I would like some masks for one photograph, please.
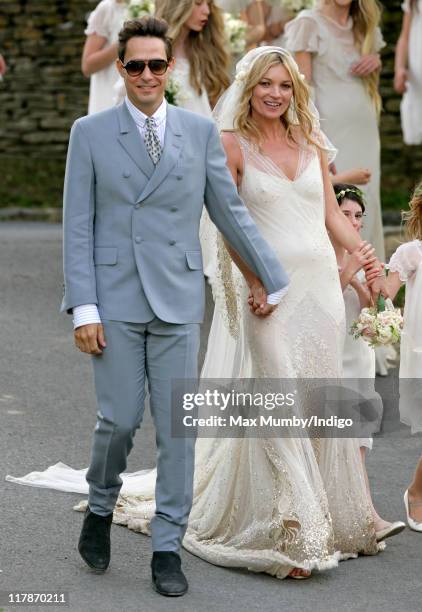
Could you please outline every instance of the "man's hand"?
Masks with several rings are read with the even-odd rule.
[[[96,323],[80,326],[74,330],[74,337],[76,345],[82,352],[93,355],[99,355],[103,353],[102,349],[106,347],[103,325],[101,324]]]
[[[262,284],[255,283],[250,286],[250,292],[248,302],[251,312],[257,316],[265,317],[271,314],[275,309],[278,306],[276,305],[267,304],[267,295],[265,290]]]

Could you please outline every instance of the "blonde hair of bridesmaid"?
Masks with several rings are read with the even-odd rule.
[[[412,198],[409,203],[409,211],[402,211],[402,218],[406,223],[406,233],[410,240],[419,239],[417,240],[422,240],[422,180],[416,187],[413,193]]]
[[[222,12],[211,0],[209,3],[210,13],[208,21],[201,33],[191,31],[186,40],[186,53],[190,67],[190,83],[196,92],[201,96],[203,84],[213,107],[219,97],[230,84],[229,72],[230,58],[227,47],[224,22]],[[195,0],[156,0],[155,16],[166,20],[169,25],[168,35],[175,45],[184,25],[189,18],[195,4]]]
[[[283,53],[276,51],[264,54],[255,59],[250,69],[244,74],[239,75],[243,86],[238,108],[234,118],[234,129],[246,138],[260,144],[261,136],[252,116],[250,101],[255,87],[270,68],[281,63],[287,70],[292,80],[293,94],[291,105],[280,119],[287,131],[287,137],[295,142],[292,132],[292,126],[299,126],[307,142],[323,149],[322,144],[315,139],[315,117],[309,109],[310,101],[310,90],[299,70],[297,64],[289,53],[284,50],[280,49]]]

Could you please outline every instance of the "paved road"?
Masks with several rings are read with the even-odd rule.
[[[89,360],[73,349],[70,318],[58,314],[61,291],[61,231],[59,225],[0,223],[0,447],[2,451],[0,461],[0,590],[38,591],[64,590],[70,593],[70,609],[77,612],[196,611],[206,607],[210,611],[326,612],[397,611],[416,612],[422,610],[422,537],[408,530],[390,541],[386,551],[374,558],[368,557],[343,563],[336,570],[315,575],[308,581],[279,581],[268,576],[214,567],[184,551],[183,561],[191,586],[189,593],[182,599],[169,600],[156,595],[150,587],[150,539],[114,525],[112,531],[112,566],[105,576],[94,575],[84,566],[75,549],[82,517],[71,509],[81,496],[17,486],[4,481],[5,474],[22,475],[34,469],[43,469],[60,460],[75,467],[87,466],[91,433],[95,420],[95,403]],[[421,452],[422,437],[411,437],[405,428],[394,428],[386,422],[384,428],[387,432],[375,441],[375,448],[369,459],[369,470],[376,504],[382,515],[391,519],[403,518],[402,494]],[[151,421],[148,416],[128,462],[131,470],[154,465],[154,440]],[[386,400],[386,415],[394,411],[394,406]],[[44,607],[28,609],[61,609]]]

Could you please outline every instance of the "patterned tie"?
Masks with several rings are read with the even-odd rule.
[[[147,117],[145,121],[145,126],[146,128],[144,138],[146,148],[152,160],[155,165],[159,162],[161,156],[162,150],[160,141],[155,128],[155,120],[151,117]]]

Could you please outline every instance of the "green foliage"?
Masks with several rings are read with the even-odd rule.
[[[61,157],[57,159],[0,157],[0,208],[11,207],[38,207],[45,208],[62,206],[62,196],[65,162]]]
[[[402,286],[399,290],[394,300],[394,305],[402,309],[404,308],[405,300],[405,285],[402,285]]]
[[[392,210],[399,211],[408,209],[408,204],[411,195],[407,189],[403,188],[402,189],[398,188],[398,189],[381,190],[381,194],[382,210]]]

